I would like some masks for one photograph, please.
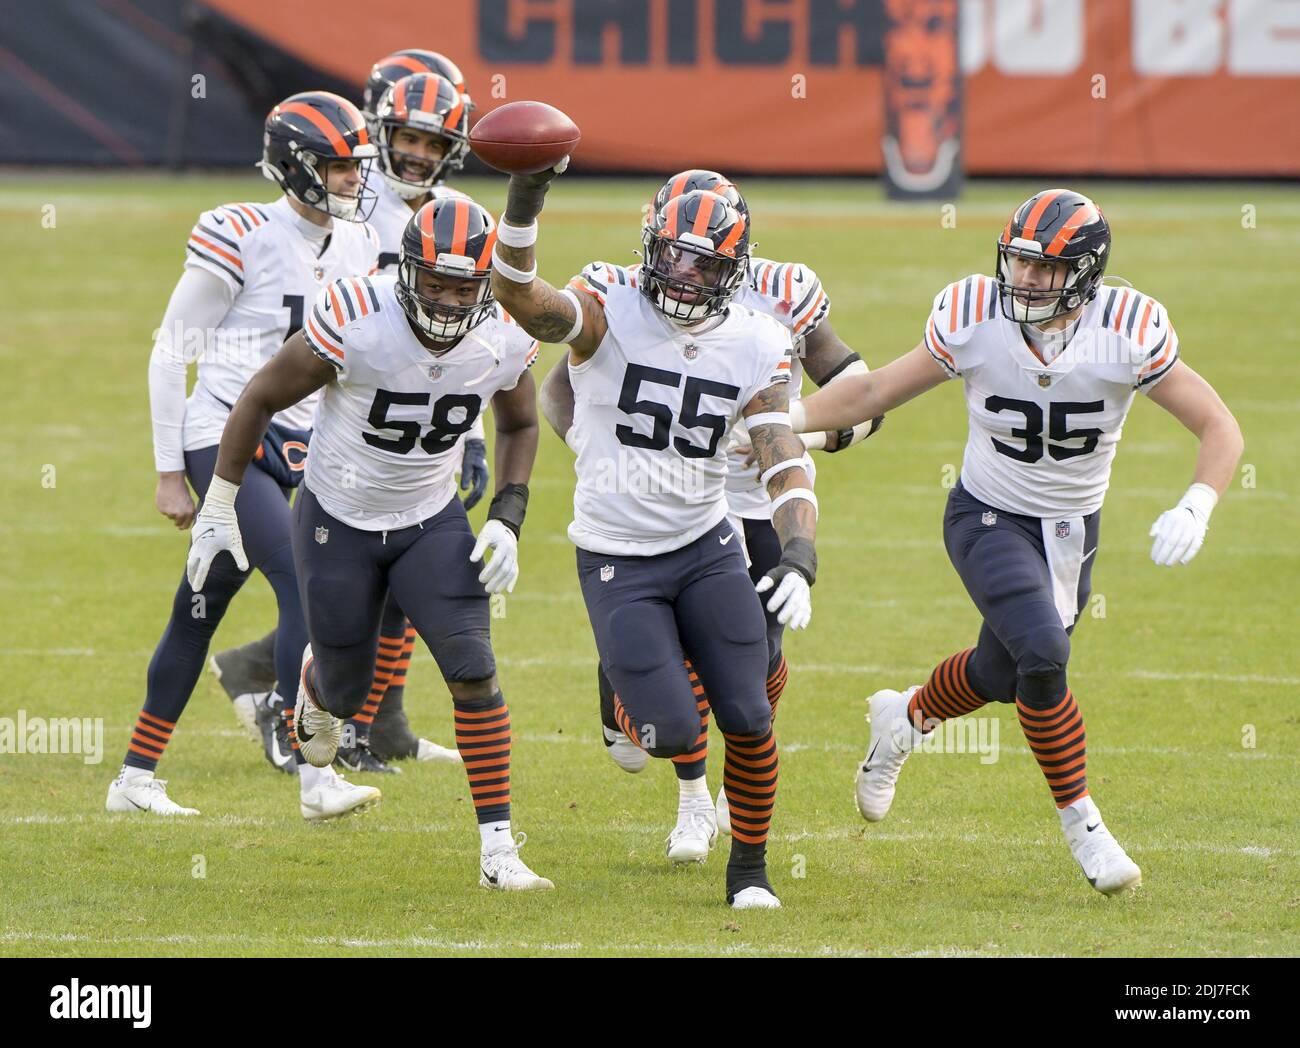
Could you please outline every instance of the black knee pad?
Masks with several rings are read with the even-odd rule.
[[[483,681],[492,677],[497,673],[488,630],[470,630],[440,639],[433,653],[445,680],[450,683]]]
[[[1015,704],[1019,680],[1019,676],[1015,665],[1003,651],[999,658],[983,657],[981,649],[977,648],[966,667],[967,678],[979,696],[1000,703]]]
[[[373,677],[373,663],[355,659],[333,659],[326,663],[319,658],[314,658],[312,666],[313,695],[321,706],[336,717],[346,719],[353,717],[364,707]]]
[[[746,707],[730,706],[725,711],[714,708],[714,718],[720,728],[726,735],[761,736],[771,728],[771,708],[765,699],[762,707],[754,706]]]
[[[668,758],[689,752],[701,733],[701,721],[697,714],[692,716],[666,715],[655,720],[636,724],[640,744],[655,758]]]
[[[1046,708],[1056,704],[1065,696],[1067,682],[1066,669],[1070,651],[1070,640],[1064,629],[1059,624],[1036,627],[1027,634],[1024,640],[1024,649],[1017,666],[1018,675],[1017,688],[1020,697],[1029,707]]]

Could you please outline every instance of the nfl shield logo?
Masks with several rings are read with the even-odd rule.
[[[686,360],[693,360],[697,358],[698,354],[698,347],[694,344],[688,344],[683,350],[683,355]]]
[[[427,370],[430,380],[437,381],[443,376],[445,368],[440,364],[434,364],[429,366]]]
[[[323,279],[324,273],[324,267],[319,265],[318,265],[313,268],[313,276],[316,281],[319,282]]]
[[[1037,378],[1038,383],[1042,388],[1046,388],[1050,387],[1052,379],[1050,375],[1046,374],[1039,374]]]
[[[614,567],[608,564],[601,567],[599,573],[601,582],[603,583],[612,580],[614,576]]]
[[[995,512],[991,511],[986,511],[982,514],[981,521],[984,526],[992,526],[996,524],[997,516]]]
[[[1055,535],[1058,539],[1062,539],[1066,538],[1070,535],[1071,525],[1069,521],[1058,521],[1055,525]]]
[[[315,541],[319,544],[325,544],[328,540],[328,528],[321,526],[317,526],[314,533]]]

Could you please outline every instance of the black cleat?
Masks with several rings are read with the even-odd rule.
[[[368,744],[371,754],[383,761],[388,761],[413,758],[419,755],[419,739],[412,730],[403,706],[402,688],[389,688],[370,728]]]
[[[334,760],[335,767],[342,771],[390,774],[400,774],[401,769],[388,764],[373,753],[367,741],[363,739],[358,739],[351,745],[340,745]]]
[[[292,747],[289,730],[289,709],[284,706],[271,706],[261,701],[256,708],[256,721],[266,758],[276,770],[292,775],[297,775],[297,763]]]

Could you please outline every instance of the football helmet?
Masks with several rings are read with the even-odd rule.
[[[487,210],[466,197],[448,197],[429,201],[413,215],[404,230],[399,259],[396,297],[413,325],[438,342],[458,339],[488,318],[495,306],[491,285],[491,254],[496,241],[495,221]],[[446,303],[421,294],[419,277],[422,272],[457,281],[475,280],[477,287],[471,302]]]
[[[444,55],[434,51],[419,49],[404,49],[386,56],[374,64],[363,91],[363,103],[362,110],[373,138],[378,138],[377,107],[385,92],[398,80],[413,73],[435,73],[448,79],[464,99],[468,110],[472,112],[475,106],[466,90],[463,75],[457,65]]]
[[[1019,205],[1008,221],[998,241],[996,270],[1002,311],[1007,318],[1020,323],[1041,323],[1065,314],[1089,302],[1099,291],[1109,257],[1111,230],[1099,207],[1085,195],[1064,188],[1041,191]],[[1068,262],[1068,269],[1061,286],[1043,289],[1015,285],[1011,278],[1010,258]]]
[[[735,185],[718,172],[701,169],[690,169],[679,172],[667,180],[654,196],[651,203],[651,212],[656,213],[674,197],[697,190],[703,190],[713,192],[723,197],[749,222],[750,216],[745,200]]]
[[[748,219],[722,196],[710,191],[696,190],[674,197],[652,215],[642,233],[643,253],[639,287],[664,316],[678,325],[689,325],[722,313],[745,279],[749,258]]]
[[[376,110],[376,121],[379,129],[376,138],[379,154],[379,170],[384,179],[401,198],[409,200],[421,196],[462,168],[469,149],[469,123],[468,106],[451,81],[437,74],[417,73],[397,80],[382,96]],[[432,162],[403,153],[392,145],[393,134],[402,127],[433,133],[444,141],[444,154],[440,160]],[[411,163],[428,163],[432,168],[427,176],[413,180],[402,176],[402,168]]]
[[[293,95],[273,108],[265,121],[262,159],[258,165],[267,178],[277,183],[286,194],[310,207],[346,221],[366,221],[374,205],[376,194],[364,186],[369,165],[379,154],[372,143],[360,111],[349,101],[330,92],[312,91]],[[344,196],[329,192],[324,165],[337,158],[362,161],[361,179],[356,196]]]

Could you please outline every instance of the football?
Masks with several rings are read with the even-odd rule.
[[[506,104],[485,115],[471,131],[470,142],[473,152],[491,167],[508,174],[533,174],[553,166],[575,150],[581,139],[580,131],[574,122],[562,111],[545,103],[534,101],[521,101]]]

